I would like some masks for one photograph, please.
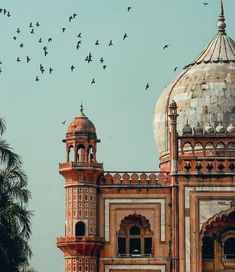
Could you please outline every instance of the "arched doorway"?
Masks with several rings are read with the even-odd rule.
[[[204,223],[201,230],[201,254],[202,272],[225,271],[235,271],[235,201],[231,201],[231,207],[227,210],[223,211],[215,215]]]

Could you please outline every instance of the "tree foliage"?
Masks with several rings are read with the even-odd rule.
[[[31,213],[26,207],[31,196],[29,190],[27,189],[28,179],[22,168],[22,161],[19,155],[13,152],[6,140],[0,139],[0,267],[2,271],[17,272],[22,271],[22,268],[28,266],[28,261],[31,256],[31,251],[28,242],[31,233],[30,224]],[[5,130],[5,122],[0,118],[0,134],[3,134]]]

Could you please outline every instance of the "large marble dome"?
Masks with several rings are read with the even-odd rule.
[[[154,130],[155,140],[161,156],[168,153],[168,137],[169,131],[168,116],[168,106],[174,99],[178,106],[178,111],[179,115],[177,125],[178,133],[181,134],[184,127],[187,123],[192,127],[198,127],[198,123],[203,128],[209,125],[215,128],[221,123],[226,129],[231,123],[235,123],[235,43],[226,33],[226,27],[223,6],[221,3],[221,10],[217,26],[218,30],[217,34],[193,62],[186,66],[180,74],[165,88],[157,102],[154,114]]]

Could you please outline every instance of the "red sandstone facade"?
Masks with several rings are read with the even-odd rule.
[[[180,76],[173,85],[165,98],[160,98],[161,103],[157,108],[156,128],[163,128],[161,116],[165,117],[165,134],[158,139],[161,150],[160,171],[150,172],[105,171],[102,164],[96,161],[97,143],[99,143],[93,123],[86,117],[81,107],[81,114],[70,124],[64,141],[66,145],[66,162],[59,165],[59,172],[65,178],[66,201],[66,212],[65,235],[57,239],[57,246],[63,251],[65,260],[65,272],[172,272],[190,272],[235,271],[235,128],[232,123],[224,128],[220,121],[227,123],[235,118],[225,95],[220,97],[218,93],[227,92],[228,100],[232,100],[235,106],[235,46],[226,35],[222,6],[218,24],[218,36],[213,39],[221,41],[220,51],[230,44],[234,52],[227,53],[225,62],[220,57],[217,65],[214,60],[206,62],[201,56],[202,61],[192,64],[192,69],[187,68],[185,79]],[[197,104],[204,95],[197,109],[203,108],[198,125],[191,127],[188,120],[182,130],[177,127],[183,115],[191,112],[191,105]],[[195,89],[184,87],[188,79],[193,80],[203,80],[199,90],[191,96],[191,104],[182,99],[187,91],[191,94]],[[227,102],[227,108],[221,109],[219,121],[217,117],[213,101]],[[204,52],[207,56],[214,47],[211,58],[215,58],[214,54],[218,54],[218,43],[213,40],[210,46]],[[211,123],[205,124],[208,112],[212,113]],[[202,71],[206,67],[208,75],[203,77]],[[199,76],[191,79],[191,70]],[[214,93],[217,95],[215,99],[211,99]],[[213,92],[206,94],[211,87]],[[205,105],[204,97],[209,102]],[[167,145],[168,149],[162,150]],[[213,78],[214,83],[209,82]]]

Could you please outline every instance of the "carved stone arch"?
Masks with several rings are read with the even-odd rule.
[[[211,237],[217,233],[219,231],[217,230],[223,231],[224,228],[234,227],[235,225],[235,200],[232,200],[230,204],[230,208],[226,210],[220,212],[216,214],[212,217],[207,220],[202,226],[201,229],[200,234],[202,238],[205,236]]]
[[[202,269],[201,272],[208,271],[208,266],[212,267],[210,271],[217,271],[221,268],[218,267],[224,267],[224,272],[228,268],[235,268],[235,263],[233,259],[232,262],[229,260],[235,257],[234,243],[235,245],[235,200],[232,200],[230,204],[230,208],[222,211],[216,214],[210,218],[202,225],[200,233],[200,240],[201,244],[200,253],[200,265]],[[232,250],[230,249],[232,244]]]
[[[135,214],[137,213],[130,215],[129,215],[124,218],[121,222],[120,224],[120,228],[124,228],[123,227],[136,225],[140,227],[145,230],[151,230],[151,228],[149,220],[144,216],[140,214]]]

